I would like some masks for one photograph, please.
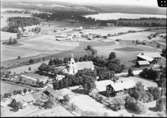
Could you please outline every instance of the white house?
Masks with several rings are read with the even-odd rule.
[[[136,82],[132,79],[134,78],[122,78],[120,79],[115,82],[114,82],[111,80],[97,81],[95,82],[96,86],[96,87],[99,92],[106,91],[106,87],[109,85],[111,85],[112,89],[113,87],[113,92],[117,92],[130,89],[130,88],[134,88],[136,84]]]
[[[151,62],[155,59],[160,59],[161,57],[160,53],[156,52],[142,52],[138,54],[137,57],[138,60],[144,60],[150,62]]]

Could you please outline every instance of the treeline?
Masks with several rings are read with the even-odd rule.
[[[75,75],[68,75],[67,73],[63,79],[59,81],[55,81],[53,84],[53,88],[56,89],[60,89],[72,86],[78,85],[82,85],[86,93],[87,91],[88,93],[94,88],[95,88],[96,72],[94,71],[88,70],[90,69],[86,69],[84,70],[79,70],[77,74]]]
[[[11,17],[9,18],[8,19],[8,26],[3,28],[2,30],[7,32],[18,33],[19,31],[18,32],[18,27],[24,28],[22,27],[36,25],[40,23],[40,20],[38,18],[32,17]]]
[[[138,19],[120,19],[116,21],[116,25],[119,26],[132,26],[143,27],[147,27],[145,26],[150,27],[161,26],[162,27],[166,26],[166,19],[164,18],[140,18]]]
[[[110,20],[96,20],[93,18],[89,18],[91,17],[87,18],[83,16],[86,15],[88,15],[88,13],[83,13],[67,11],[58,11],[56,12],[52,12],[52,14],[44,13],[32,14],[36,17],[40,17],[39,18],[47,20],[47,21],[52,20],[61,20],[70,19],[75,20],[75,21],[83,24],[99,26],[107,26],[109,22],[110,23],[115,26],[129,26],[146,27],[156,27],[154,26],[162,27],[166,26],[166,19],[164,18],[151,18],[153,17],[147,18],[130,19],[126,19]]]
[[[88,61],[92,61],[96,67],[99,71],[104,71],[102,72],[108,73],[109,71],[113,71],[115,73],[119,73],[123,71],[124,67],[125,66],[121,64],[119,59],[116,58],[116,54],[113,52],[111,52],[108,58],[105,58],[101,56],[100,58],[100,56],[86,55],[79,57],[75,57],[76,62]],[[66,57],[62,59],[57,58],[53,59],[50,59],[47,66],[47,64],[41,64],[37,72],[37,73],[49,76],[56,76],[60,71],[55,69],[56,66],[66,65],[66,64],[69,60],[71,58]]]
[[[143,70],[139,75],[140,77],[150,80],[157,82],[158,86],[162,87],[166,87],[166,67],[164,67],[159,71],[151,69],[153,68],[149,69],[147,68],[143,69]]]

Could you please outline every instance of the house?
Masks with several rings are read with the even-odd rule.
[[[118,93],[123,91],[128,90],[135,87],[136,83],[133,79],[134,78],[121,78],[115,82],[114,82],[110,80],[100,81],[95,82],[97,90],[100,92],[106,92],[106,94],[113,94]]]
[[[151,64],[147,61],[137,61],[136,64],[138,66],[149,66]]]
[[[26,75],[25,74],[21,74],[23,75],[20,75],[19,80],[19,82],[26,84],[27,84],[31,85],[36,86],[37,79],[34,78]]]
[[[18,81],[22,83],[27,84],[34,86],[38,85],[37,84],[37,82],[43,82],[41,83],[46,84],[48,80],[49,79],[42,76],[38,75],[33,74],[35,75],[31,74],[30,75],[28,74],[22,74],[19,76],[19,80]]]
[[[154,60],[159,61],[157,60],[161,59],[161,57],[160,53],[156,52],[142,52],[137,55],[137,60],[138,60],[142,61],[140,60],[144,61],[148,61],[150,63],[154,61]]]

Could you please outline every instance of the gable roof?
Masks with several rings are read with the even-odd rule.
[[[153,61],[153,58],[148,56],[141,53],[140,53],[136,56],[140,58],[141,58],[150,62]]]
[[[141,53],[140,53],[136,56],[138,57],[146,60],[150,62],[151,60],[152,62],[154,58],[161,58],[161,57],[160,53],[156,52],[143,52]]]
[[[96,88],[100,91],[106,91],[106,87],[107,85],[111,85],[115,91],[121,91],[119,90],[129,89],[135,87],[136,83],[133,79],[134,78],[121,78],[121,79],[115,82],[114,82],[110,80],[99,81],[95,82],[96,86]]]
[[[113,82],[112,80],[111,85],[113,87],[115,91],[121,91],[119,90],[129,89],[135,87],[136,83],[131,79],[127,79],[123,80],[118,80],[117,82]]]
[[[76,65],[77,69],[80,70],[86,69],[90,69],[94,68],[94,65],[92,61],[86,61],[82,62],[77,62]]]

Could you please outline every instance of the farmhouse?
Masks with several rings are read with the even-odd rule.
[[[26,75],[21,74],[23,75],[20,75],[19,82],[31,85],[34,85],[35,86],[37,81],[38,80],[34,78]]]
[[[158,60],[162,58],[161,57],[160,53],[154,52],[153,53],[147,52],[141,52],[143,53],[139,53],[137,56],[137,60],[138,60],[142,61],[140,60],[144,61],[148,61],[150,63],[154,61],[154,60]]]
[[[137,61],[137,66],[149,66],[151,64],[147,61]]]
[[[115,82],[111,81],[112,80],[100,81],[96,82],[96,88],[97,88],[99,92],[104,92],[105,90],[106,94],[107,94],[109,95],[121,92],[125,90],[128,90],[135,87],[136,83],[135,82],[132,78],[124,78],[120,79]]]
[[[30,75],[22,74],[21,76],[20,74],[19,81],[19,82],[31,85],[36,86],[37,84],[37,82],[42,82],[44,84],[47,82],[48,78],[35,77],[35,75]]]

